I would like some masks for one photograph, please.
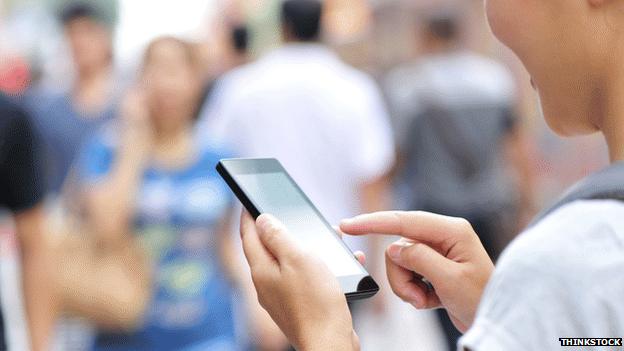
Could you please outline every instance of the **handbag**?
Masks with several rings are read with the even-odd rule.
[[[50,216],[51,246],[57,261],[57,269],[54,275],[54,287],[64,312],[70,315],[84,318],[91,322],[99,329],[114,331],[131,331],[141,326],[143,317],[151,297],[152,275],[149,262],[144,250],[130,233],[124,237],[122,243],[114,246],[108,245],[95,235],[95,231],[88,224],[81,212],[80,199],[70,182],[66,182],[63,193]]]

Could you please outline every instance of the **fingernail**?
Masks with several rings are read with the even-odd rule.
[[[397,260],[399,259],[401,254],[401,250],[403,249],[403,246],[395,244],[393,244],[388,247],[388,254],[392,260]]]
[[[354,222],[353,218],[345,218],[340,221],[340,225],[342,226],[343,225],[348,225],[353,223]]]

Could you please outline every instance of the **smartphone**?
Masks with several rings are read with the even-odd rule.
[[[324,218],[282,166],[275,158],[263,158],[261,159],[221,159],[216,168],[218,172],[251,215],[256,218],[262,213],[271,214],[281,221],[298,242],[323,260],[339,281],[342,289],[348,300],[362,299],[373,296],[379,289],[377,284],[360,263],[332,227]]]

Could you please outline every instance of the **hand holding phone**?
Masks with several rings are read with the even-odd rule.
[[[359,350],[357,337],[353,331],[352,323],[346,300],[339,283],[327,266],[316,256],[302,249],[282,223],[270,215],[262,214],[256,221],[244,210],[241,220],[241,235],[244,251],[250,266],[253,280],[258,294],[258,299],[263,308],[268,312],[296,349],[301,350]]]
[[[217,166],[217,170],[254,219],[264,213],[270,213],[281,222],[295,241],[325,263],[333,274],[339,281],[341,289],[348,299],[357,299],[373,296],[380,288],[333,229],[276,159],[223,159]]]

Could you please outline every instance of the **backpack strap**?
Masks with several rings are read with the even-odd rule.
[[[603,200],[610,199],[624,201],[624,161],[613,164],[604,169],[585,178],[570,188],[555,204],[543,211],[530,223],[528,227],[532,227],[547,216],[562,206],[577,200]]]

